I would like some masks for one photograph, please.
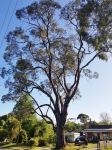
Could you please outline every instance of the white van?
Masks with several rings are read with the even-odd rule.
[[[75,142],[75,139],[80,136],[80,133],[72,132],[67,132],[65,135],[66,140],[68,143],[72,143]]]

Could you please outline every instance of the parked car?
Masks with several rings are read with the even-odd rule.
[[[86,137],[84,136],[80,136],[76,138],[75,141],[75,145],[79,145],[77,146],[84,145],[88,145],[88,142]]]

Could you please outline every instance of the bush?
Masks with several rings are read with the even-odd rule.
[[[2,142],[8,137],[8,133],[7,130],[3,129],[0,129],[0,142]]]
[[[34,137],[35,138],[31,138],[29,141],[29,146],[32,146],[30,147],[34,146],[38,146],[38,137]]]
[[[25,130],[22,129],[20,132],[19,137],[19,143],[21,143],[26,144],[28,140],[27,134]]]
[[[42,138],[39,138],[38,145],[41,146],[46,146],[47,144],[47,143],[46,139]]]

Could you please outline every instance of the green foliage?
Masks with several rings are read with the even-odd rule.
[[[31,69],[32,67],[32,66],[29,61],[30,60],[20,59],[22,60],[18,60],[17,65],[16,65],[19,70],[24,71],[26,69]]]
[[[23,120],[22,123],[22,129],[26,130],[29,140],[31,137],[34,137],[35,131],[35,129],[38,123],[37,117],[34,115],[32,116],[30,116]]]
[[[21,95],[20,99],[19,99],[13,109],[13,113],[16,117],[17,118],[21,121],[21,120],[25,120],[25,118],[27,118],[31,116],[33,116],[34,107],[33,104],[32,100],[28,95],[24,94],[22,95]]]
[[[65,127],[65,131],[68,132],[81,132],[82,130],[82,125],[81,124],[69,121],[67,123],[66,121]]]
[[[9,117],[4,128],[8,131],[8,137],[10,140],[11,141],[15,141],[17,137],[21,127],[20,121],[15,118],[16,117],[10,116]]]
[[[58,3],[53,0],[41,0],[35,2],[30,5],[23,8],[19,10],[17,10],[16,15],[18,19],[27,22],[30,28],[26,29],[27,26],[17,27],[12,31],[9,32],[6,38],[7,44],[4,55],[4,59],[7,64],[7,68],[3,67],[1,73],[2,77],[6,76],[6,80],[5,85],[9,90],[7,94],[2,97],[2,101],[4,102],[8,100],[18,100],[21,95],[22,94],[26,93],[31,96],[33,101],[36,105],[35,111],[42,117],[48,121],[46,122],[52,123],[53,127],[55,128],[53,121],[48,115],[48,111],[52,112],[56,119],[56,125],[60,125],[63,131],[65,124],[68,112],[68,107],[70,102],[79,95],[79,91],[78,87],[82,76],[91,78],[96,77],[96,73],[92,75],[92,71],[87,67],[97,58],[104,60],[108,60],[107,54],[111,52],[112,42],[112,29],[111,31],[112,23],[112,0],[100,0],[102,1],[94,0],[78,0],[80,1],[74,0],[70,2],[62,8]],[[44,105],[40,99],[40,101],[33,95],[36,91],[43,94],[47,97]],[[28,125],[24,125],[24,129],[26,128],[29,138],[32,132],[34,135],[34,125],[33,127],[28,123],[30,127],[28,131]],[[48,131],[42,126],[43,130],[39,131],[39,135],[44,137],[44,131]],[[84,124],[87,120],[89,116],[82,117],[84,118],[79,117]],[[70,24],[70,28],[63,25],[63,18],[65,22]],[[61,143],[57,138],[57,142]],[[71,78],[70,83],[68,78]],[[59,139],[63,142],[65,140]],[[60,15],[60,9],[61,11],[61,18]]]
[[[88,115],[84,114],[79,114],[77,118],[78,119],[80,119],[80,122],[85,124],[86,123],[89,121],[90,121],[90,119]]]
[[[4,124],[5,126],[5,121],[1,119],[0,120],[0,128],[3,128]]]
[[[31,138],[29,141],[29,145],[32,146],[38,146],[38,137],[33,137],[35,138]]]
[[[22,128],[19,134],[19,143],[21,143],[26,144],[28,141],[27,132],[24,130]]]
[[[107,61],[108,60],[108,56],[104,53],[101,54],[100,53],[98,57],[103,60]]]
[[[25,115],[27,116],[23,119],[22,117],[22,122],[21,122],[12,115],[8,115],[7,120],[5,119],[7,121],[1,120],[0,119],[2,125],[0,131],[0,137],[1,141],[8,139],[8,141],[12,142],[16,142],[25,144],[29,143],[33,146],[34,145],[38,145],[38,144],[42,146],[43,145],[51,144],[55,143],[56,139],[54,132],[51,125],[49,125],[43,120],[38,120],[36,115]],[[15,109],[18,111],[19,113],[19,109]],[[21,108],[19,107],[18,107],[16,108]],[[33,144],[31,144],[32,141]],[[2,116],[1,118],[3,119]],[[17,107],[17,104],[16,105]]]
[[[7,120],[9,116],[10,115],[2,115],[4,116],[0,116],[0,120],[2,120],[7,121]]]
[[[69,121],[65,124],[65,130],[69,132],[75,131],[76,129],[76,123]]]
[[[44,139],[46,144],[52,144],[56,142],[56,139],[55,134],[51,126],[52,125],[47,125],[46,123],[46,130],[44,135],[43,138]]]
[[[52,144],[56,142],[56,139],[55,134],[53,130],[51,125],[47,124],[44,120],[41,120],[40,123],[39,121],[35,131],[35,136],[37,137],[38,135],[39,140],[39,144],[40,146],[44,146],[48,144]]]
[[[34,137],[35,127],[36,126],[38,121],[37,122],[37,118],[35,114],[33,113],[34,109],[33,103],[32,99],[28,96],[29,95],[23,94],[17,102],[13,109],[13,113],[16,117],[17,118],[21,121],[21,125],[24,132],[22,132],[22,133],[23,134],[18,137],[21,137],[20,141],[21,139],[21,142],[26,142],[28,137],[29,140],[32,137]],[[21,134],[21,132],[19,133]],[[22,137],[20,136],[24,136]]]
[[[0,129],[0,142],[3,142],[6,138],[7,140],[8,135],[8,131],[5,129]]]

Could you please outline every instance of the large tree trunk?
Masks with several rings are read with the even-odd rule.
[[[64,114],[58,115],[56,122],[57,120],[56,134],[56,150],[60,150],[61,149],[66,145],[65,134],[64,129],[67,115],[66,114],[66,113],[63,115]]]
[[[64,126],[63,128],[61,124],[57,126],[56,133],[56,149],[59,150],[65,146],[66,144],[64,130]]]
[[[56,122],[56,150],[59,150],[63,148],[64,146],[65,148],[66,142],[65,138],[65,134],[64,130],[67,117],[67,112],[68,104],[66,104],[64,108],[63,106],[63,108],[61,112],[61,114],[58,106],[56,109],[56,114],[55,112]]]

